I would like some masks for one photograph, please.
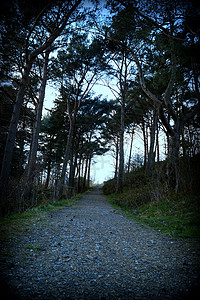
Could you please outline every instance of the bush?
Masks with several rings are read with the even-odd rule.
[[[150,202],[151,200],[151,192],[148,186],[143,186],[145,187],[136,188],[127,190],[127,191],[121,194],[115,195],[115,201],[119,206],[130,209],[137,208],[140,206]]]
[[[124,187],[133,188],[138,188],[147,184],[148,183],[148,179],[145,173],[144,167],[140,169],[136,169],[138,170],[132,172],[128,174],[125,174]]]
[[[104,182],[103,188],[103,192],[105,195],[109,195],[115,193],[116,187],[116,179],[111,179],[111,180]]]

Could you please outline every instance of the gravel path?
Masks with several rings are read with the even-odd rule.
[[[123,216],[114,210],[99,190],[95,188],[89,193],[83,196],[76,205],[46,215],[22,231],[15,233],[2,244],[1,265],[1,275],[4,287],[8,290],[10,299],[29,299],[122,299],[184,299],[195,287],[195,293],[199,280],[199,254],[200,248],[197,241],[184,241],[171,238],[144,227],[133,220]]]

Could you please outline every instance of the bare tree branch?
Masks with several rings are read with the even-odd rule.
[[[158,111],[160,117],[165,127],[170,135],[174,135],[174,131],[167,120],[164,113],[163,108],[163,101],[162,101],[155,96],[147,87],[145,81],[141,65],[137,56],[130,47],[126,44],[122,42],[115,39],[111,38],[106,35],[104,40],[108,40],[114,43],[119,45],[124,48],[127,49],[132,56],[134,61],[136,64],[138,71],[140,82],[141,87],[145,94],[156,104]],[[171,91],[167,89],[168,94]]]

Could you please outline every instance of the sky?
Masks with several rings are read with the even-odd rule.
[[[95,156],[93,160],[93,163],[91,169],[91,178],[92,182],[96,184],[100,184],[114,177],[114,163],[113,156],[112,158],[110,151],[105,154],[100,156]],[[98,85],[95,85],[93,89],[97,96],[98,95],[102,94],[102,99],[107,98],[109,100],[113,99],[113,95],[109,88],[107,87],[102,86]]]
[[[103,183],[103,182],[113,178],[114,176],[114,161],[112,157],[109,153],[108,153],[101,156],[95,156],[93,160],[93,163],[91,169],[91,178],[92,182],[96,184],[100,184]]]
[[[105,154],[100,156],[95,156],[93,159],[91,169],[91,179],[94,184],[100,184],[114,177],[115,162],[113,157],[111,151],[110,151]],[[53,102],[57,95],[56,89],[47,85],[47,89],[46,90],[44,106],[43,115],[47,114],[48,110],[53,107]],[[115,99],[112,93],[108,87],[100,85],[95,85],[93,89],[96,95],[102,95],[102,99],[107,98],[108,100]],[[139,132],[134,135],[133,150],[133,156],[137,154],[143,156],[143,143],[142,136]],[[128,160],[128,157],[130,149],[130,138],[125,134],[124,152],[125,150],[125,164]],[[161,160],[164,153],[164,145],[163,147],[164,141],[162,137],[161,138],[160,146],[160,150]]]
[[[107,180],[113,178],[114,174],[114,158],[112,157],[110,152],[100,156],[95,156],[92,163],[91,168],[91,179],[94,184],[101,183],[102,183]],[[47,114],[48,113],[48,109],[50,109],[54,106],[53,102],[57,95],[58,95],[56,89],[52,87],[47,84],[43,113],[43,115]],[[102,95],[102,99],[106,99],[110,100],[114,98],[113,94],[109,88],[101,85],[95,84],[95,85],[92,90],[93,91],[94,91],[96,95]],[[101,15],[102,19],[106,14],[107,16],[107,10],[102,8]],[[92,5],[90,1],[85,0],[85,3],[89,2],[89,5]],[[102,6],[104,5],[104,1],[103,0],[100,2]]]
[[[113,178],[114,174],[114,160],[110,153],[106,153],[106,154],[100,156],[96,156],[93,158],[93,162],[91,168],[91,179],[94,184],[100,184],[109,179]],[[48,85],[47,86],[45,96],[44,106],[43,111],[43,115],[47,114],[49,109],[50,109],[54,106],[53,102],[57,95],[57,93],[56,89]],[[109,88],[97,85],[94,87],[94,91],[96,95],[102,94],[102,99],[104,98],[113,99],[113,95],[109,89]]]

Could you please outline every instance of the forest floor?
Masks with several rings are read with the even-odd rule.
[[[115,210],[101,192],[97,186],[90,193],[86,194],[74,205],[56,211],[43,213],[25,222],[19,227],[13,227],[9,230],[9,234],[3,233],[1,241],[1,251],[0,255],[1,269],[1,294],[12,299],[108,299],[186,299],[194,293],[193,299],[198,298],[198,287],[200,279],[200,246],[198,241],[194,239],[177,239],[167,236],[141,225],[134,220],[122,215],[119,211]]]

